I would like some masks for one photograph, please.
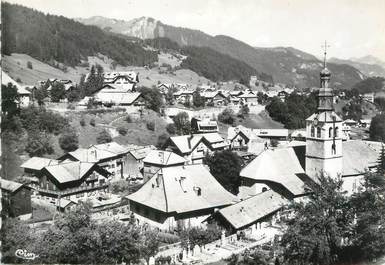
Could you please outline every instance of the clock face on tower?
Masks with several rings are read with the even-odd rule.
[[[316,117],[313,121],[313,125],[316,126],[318,125],[318,120]]]

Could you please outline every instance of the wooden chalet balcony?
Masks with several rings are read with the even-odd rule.
[[[104,189],[109,187],[109,183],[105,183],[103,184],[96,184],[92,187],[93,186],[82,186],[75,188],[71,188],[63,190],[52,190],[41,188],[40,186],[36,185],[31,185],[31,189],[32,188],[37,191],[42,193],[49,194],[57,196],[66,196],[79,193],[85,192],[89,192],[97,190]]]

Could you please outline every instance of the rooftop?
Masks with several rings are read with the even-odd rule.
[[[238,229],[246,226],[251,224],[268,215],[277,211],[283,206],[288,203],[288,200],[284,198],[280,195],[272,190],[268,190],[268,191],[258,194],[247,199],[232,205],[226,207],[219,210],[219,214],[220,214],[230,223],[233,228]]]
[[[19,189],[19,188],[23,186],[23,184],[16,182],[4,179],[0,179],[1,186],[1,190],[2,189],[12,193]]]
[[[199,164],[192,165],[168,167],[162,169],[143,185],[141,189],[134,193],[127,196],[129,200],[134,201],[160,211],[169,213],[174,212],[178,213],[189,212],[202,209],[207,209],[221,207],[232,204],[236,201],[236,197],[223,188],[210,173],[203,164]],[[200,195],[197,194],[200,190]]]
[[[187,161],[184,158],[172,152],[167,151],[155,150],[151,150],[148,154],[144,159],[143,162],[146,163],[154,164],[159,165],[170,165],[183,164]]]
[[[51,159],[42,157],[32,157],[21,165],[20,167],[22,168],[36,170],[40,170],[43,168],[47,166],[53,165],[57,165],[60,161],[55,159]]]

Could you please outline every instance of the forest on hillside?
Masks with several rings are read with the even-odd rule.
[[[124,65],[135,65],[142,66],[151,64],[157,60],[157,53],[153,51],[145,50],[140,44],[128,41],[126,38],[107,33],[95,26],[87,26],[73,20],[60,16],[45,14],[35,10],[18,5],[14,5],[3,2],[1,3],[2,19],[2,26],[3,40],[2,53],[8,55],[12,53],[24,53],[44,62],[51,63],[55,61],[63,63],[67,65],[74,66],[80,64],[81,60],[93,55],[100,53],[109,57],[119,64]]]

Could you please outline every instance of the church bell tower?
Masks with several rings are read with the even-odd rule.
[[[323,68],[320,73],[320,86],[318,96],[318,107],[316,112],[306,119],[306,174],[314,180],[317,181],[318,176],[322,174],[335,178],[341,177],[343,168],[342,153],[342,119],[335,113],[333,103],[333,90],[329,86],[331,74],[326,65],[326,41],[325,43],[324,59]]]

